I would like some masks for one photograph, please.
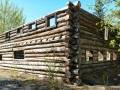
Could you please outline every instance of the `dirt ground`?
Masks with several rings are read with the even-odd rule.
[[[100,72],[96,74],[88,75],[83,78],[84,83],[82,85],[84,86],[79,86],[69,85],[59,82],[58,86],[56,88],[52,88],[50,87],[50,83],[46,80],[48,79],[43,79],[36,77],[32,75],[27,75],[29,74],[15,72],[8,70],[1,69],[0,72],[0,90],[120,90],[120,69],[116,69],[104,71]],[[108,79],[107,77],[108,75]]]

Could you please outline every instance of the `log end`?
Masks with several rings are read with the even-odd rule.
[[[82,80],[78,78],[75,78],[71,80],[71,84],[74,85],[78,86],[82,85]]]
[[[81,5],[80,1],[78,1],[73,4],[76,6],[81,7]]]

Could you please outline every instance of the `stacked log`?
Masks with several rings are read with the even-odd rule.
[[[0,68],[13,69],[24,72],[31,73],[43,76],[45,76],[49,75],[50,71],[53,70],[54,72],[54,76],[57,77],[64,78],[67,66],[66,68],[66,62],[68,62],[69,53],[74,53],[68,47],[75,48],[68,44],[69,38],[69,37],[71,34],[69,31],[72,29],[71,24],[71,15],[69,15],[65,12],[69,9],[68,8],[64,8],[64,9],[59,10],[41,18],[26,24],[20,26],[12,30],[8,31],[10,33],[10,37],[8,38],[5,37],[6,32],[0,35],[0,44],[1,42],[0,49],[0,53],[2,57],[2,61],[0,61]],[[45,21],[52,15],[55,15],[56,22],[54,26],[46,26],[46,23],[49,21]],[[17,59],[16,60],[14,51],[15,52],[20,50],[24,51],[24,59]],[[34,29],[33,27],[32,29],[32,25],[35,25]]]
[[[64,78],[68,83],[76,85],[80,85],[81,83],[81,77],[90,73],[96,72],[102,70],[108,69],[115,68],[119,66],[120,62],[119,60],[112,60],[113,58],[113,53],[114,51],[117,55],[117,59],[120,59],[120,54],[116,52],[118,47],[110,47],[109,44],[109,40],[107,41],[103,40],[104,31],[99,30],[100,26],[96,26],[96,22],[100,22],[100,19],[84,10],[80,8],[80,2],[74,3],[73,5],[73,3],[69,1],[66,7],[47,15],[41,18],[20,26],[12,30],[6,32],[0,35],[0,57],[1,59],[0,64],[0,68],[12,69],[17,70],[21,72],[31,73],[37,75],[41,77],[48,77],[51,70],[52,70],[55,77],[60,78]],[[93,61],[91,62],[86,62],[86,50],[92,50],[93,52]],[[23,59],[21,59],[15,58],[15,52],[18,51],[23,51],[24,55]],[[98,61],[98,51],[104,51],[103,56],[104,60],[102,61]],[[48,25],[51,17],[55,17],[55,25],[51,26]],[[111,54],[110,60],[106,60],[106,51],[109,51]],[[9,32],[10,36],[6,38],[6,36]]]
[[[80,4],[80,2],[78,2],[76,6],[72,3],[70,2],[67,3],[67,4],[69,8],[69,10],[67,10],[67,14],[68,14],[72,16],[71,22],[72,20],[72,25],[73,29],[69,32],[72,33],[69,39],[69,42],[67,43],[71,44],[72,48],[71,46],[70,49],[72,52],[73,53],[69,53],[69,58],[68,56],[69,61],[67,62],[68,68],[69,69],[65,72],[66,80],[70,83],[76,85],[80,85],[81,83],[80,75],[79,64],[80,66],[79,59],[80,58],[79,55],[80,51],[79,44],[80,46],[80,41],[79,24],[77,20],[79,20],[78,16],[77,15],[77,9],[79,8]]]
[[[110,39],[107,41],[104,40],[104,30],[100,30],[101,27],[96,25],[96,23],[100,22],[101,20],[97,17],[89,13],[81,8],[79,8],[78,13],[80,30],[80,41],[81,39],[80,48],[80,59],[81,64],[79,69],[81,70],[82,74],[83,77],[86,73],[87,74],[95,72],[102,70],[108,69],[115,68],[119,65],[117,64],[116,66],[116,62],[118,63],[119,62],[119,58],[118,57],[116,61],[114,61],[113,62],[113,57],[112,53],[115,52],[117,52],[117,48],[119,47],[113,47],[109,46],[109,43]],[[88,61],[86,61],[86,50],[88,50],[89,52],[89,50],[93,51],[93,58],[92,62]],[[98,52],[101,51],[103,52],[103,61],[99,61],[98,58]],[[106,56],[107,58],[106,52],[109,51],[111,55],[110,56],[110,60],[107,60]],[[111,37],[111,35],[113,34],[109,33],[109,37]],[[116,55],[119,57],[119,54]]]

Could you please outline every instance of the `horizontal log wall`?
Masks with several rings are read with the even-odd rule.
[[[48,71],[52,70],[56,73],[55,75],[56,77],[65,78],[65,72],[69,69],[66,62],[68,62],[69,53],[75,53],[69,48],[75,48],[75,47],[69,44],[69,39],[72,34],[73,33],[69,32],[72,28],[71,23],[72,18],[70,13],[69,15],[69,8],[67,7],[62,9],[47,15],[41,18],[31,22],[27,24],[22,25],[12,30],[6,32],[0,35],[0,55],[2,56],[2,60],[0,62],[0,68],[11,69],[17,70],[21,72],[32,73],[39,76],[43,76],[47,77],[47,74],[48,76],[50,72]],[[23,50],[24,52],[24,58],[21,59],[15,58],[15,53],[16,51],[20,51]],[[55,25],[51,26],[50,26],[46,24],[51,23],[49,19],[51,18],[54,17],[55,19]],[[9,33],[9,37],[7,38],[6,39],[6,34]],[[32,28],[32,25],[34,25],[34,28]],[[71,42],[73,42],[72,39]]]
[[[81,50],[80,51],[80,57],[81,55],[80,60],[81,64],[79,69],[81,70],[82,75],[83,75],[91,73],[102,70],[113,68],[117,67],[120,63],[120,53],[118,53],[117,49],[119,48],[117,47],[113,47],[109,46],[109,44],[110,38],[108,41],[104,40],[104,30],[101,31],[99,26],[96,26],[96,23],[101,21],[100,20],[100,19],[95,16],[94,16],[86,11],[80,8],[79,8],[78,12],[76,14],[78,15],[79,19],[80,36],[80,42],[81,40],[80,46]],[[93,59],[89,61],[86,61],[86,51],[92,51],[93,53]],[[101,61],[98,60],[98,52],[100,52],[98,51],[103,52],[103,60]],[[117,60],[113,60],[113,52],[115,52],[117,56]],[[110,54],[110,60],[107,60],[107,50]],[[114,35],[109,32],[109,37],[111,37]]]
[[[120,64],[119,59],[120,61],[120,53],[116,52],[118,47],[110,47],[109,44],[109,40],[107,41],[104,40],[104,31],[100,31],[100,26],[96,26],[96,23],[100,21],[100,19],[84,10],[80,8],[80,3],[79,1],[75,3],[74,4],[69,1],[66,7],[59,10],[41,18],[26,24],[20,26],[12,30],[6,32],[0,35],[0,57],[2,57],[1,61],[0,62],[0,68],[11,69],[17,70],[21,72],[25,72],[30,73],[37,75],[41,77],[48,77],[47,75],[49,74],[49,70],[53,69],[56,74],[54,75],[59,78],[64,78],[67,82],[72,84],[79,85],[81,82],[81,77],[92,72],[92,73],[101,70],[108,69],[116,67]],[[86,51],[92,51],[93,56],[93,60],[86,61]],[[20,59],[16,58],[16,52],[18,51],[23,51],[24,56]],[[99,51],[103,52],[103,61],[98,61],[98,53]],[[55,19],[55,25],[51,26],[49,25],[50,21],[49,19],[51,18],[54,17]],[[114,51],[117,55],[117,60],[113,60],[113,53]],[[107,60],[106,56],[107,54],[107,50],[110,54],[110,60]],[[111,32],[109,37],[115,36]]]
[[[49,69],[53,69],[53,70],[58,73],[54,74],[58,77],[63,77],[69,82],[73,84],[81,80],[79,77],[79,69],[78,71],[79,65],[79,46],[80,42],[79,37],[79,29],[77,24],[80,23],[74,19],[79,19],[79,17],[75,15],[77,11],[75,8],[80,6],[80,2],[78,2],[74,4],[70,2],[68,2],[66,7],[48,15],[34,21],[27,24],[22,25],[12,30],[8,31],[3,34],[0,35],[0,44],[1,42],[0,49],[0,54],[2,55],[2,59],[0,63],[0,68],[4,68],[8,69],[12,68],[19,71],[25,71],[29,73],[39,74],[42,76],[49,75],[48,71]],[[24,51],[24,55],[21,59],[17,59],[15,53],[18,51]],[[54,17],[55,19],[55,25],[51,26],[49,25],[50,21],[49,19]],[[34,28],[32,28],[32,25],[34,25]]]

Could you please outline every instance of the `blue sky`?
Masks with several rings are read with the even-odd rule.
[[[57,10],[65,6],[66,6],[66,2],[69,0],[9,0],[10,2],[14,2],[19,8],[23,8],[24,9],[24,13],[23,11],[24,15],[28,16],[27,17],[26,19],[26,23],[27,23],[43,16],[49,13]],[[81,7],[86,10],[90,12],[92,12],[87,8],[89,7],[85,5],[88,4],[92,4],[96,1],[94,0],[80,0],[81,4]],[[71,2],[75,2],[79,0],[70,0]]]

